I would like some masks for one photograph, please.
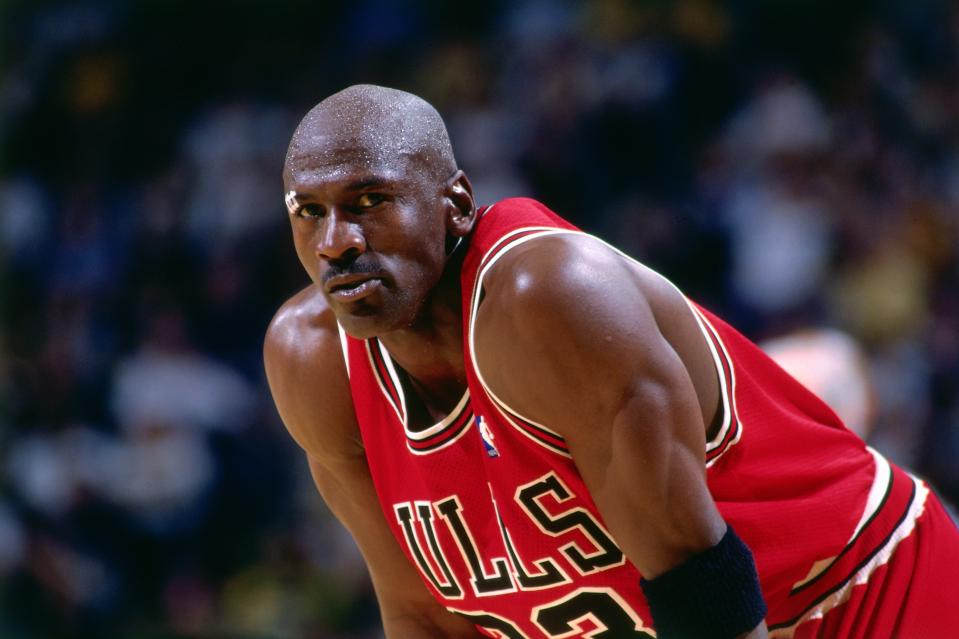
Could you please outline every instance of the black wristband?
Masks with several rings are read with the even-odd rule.
[[[683,563],[651,580],[641,579],[641,586],[649,604],[658,639],[709,637],[713,639],[733,638],[753,629],[765,618],[767,610],[761,591],[752,553],[728,525],[727,531],[716,545],[691,557]]]

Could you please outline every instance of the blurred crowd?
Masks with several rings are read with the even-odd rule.
[[[287,437],[270,402],[259,359],[263,333],[275,308],[306,282],[291,248],[279,176],[287,141],[300,116],[320,98],[352,82],[376,82],[411,90],[433,101],[447,120],[456,153],[481,202],[527,194],[649,264],[757,341],[824,330],[858,349],[869,388],[864,415],[870,444],[927,479],[949,501],[959,500],[959,118],[959,11],[946,1],[858,3],[597,0],[589,3],[537,0],[469,4],[370,0],[334,5],[297,0],[273,3],[76,1],[2,4],[0,11],[0,636],[6,638],[296,638],[379,637],[376,607],[361,558],[314,492],[303,457]]]

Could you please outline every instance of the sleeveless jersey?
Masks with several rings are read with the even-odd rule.
[[[480,211],[462,267],[463,313],[468,389],[452,413],[435,425],[415,431],[409,428],[402,374],[378,339],[358,340],[341,333],[355,410],[378,497],[392,532],[434,596],[448,609],[471,619],[486,636],[520,639],[587,636],[608,639],[655,636],[649,609],[639,586],[640,575],[613,540],[576,469],[564,440],[546,424],[535,423],[499,401],[484,383],[473,354],[473,318],[481,300],[484,274],[510,249],[545,236],[581,232],[532,199],[507,199]],[[824,403],[791,378],[748,340],[705,309],[688,302],[715,362],[721,389],[722,425],[704,452],[709,490],[721,513],[753,552],[768,610],[767,623],[771,636],[792,636],[801,622],[817,618],[848,599],[852,588],[867,582],[912,532],[929,494],[926,486],[873,451],[847,429]]]

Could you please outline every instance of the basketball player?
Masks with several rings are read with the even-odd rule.
[[[843,427],[835,414],[729,326],[682,295],[667,280],[600,241],[580,232],[532,199],[511,199],[478,209],[468,179],[456,164],[443,122],[432,106],[407,92],[356,85],[325,99],[305,116],[291,139],[283,175],[296,252],[313,283],[281,307],[267,333],[264,364],[280,416],[307,456],[318,490],[355,538],[368,564],[388,637],[598,638],[784,636],[945,638],[959,629],[959,535],[926,485],[891,464]]]

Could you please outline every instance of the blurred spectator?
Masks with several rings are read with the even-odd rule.
[[[25,559],[28,538],[24,527],[11,510],[7,504],[0,502],[0,579],[4,579],[21,566]]]
[[[778,78],[764,85],[732,122],[726,134],[728,161],[742,177],[733,179],[724,208],[725,219],[730,228],[732,251],[732,286],[737,297],[751,309],[767,315],[788,311],[810,301],[824,283],[833,245],[833,221],[821,185],[819,160],[830,142],[830,125],[821,107],[807,89],[793,80]]]
[[[0,210],[3,214],[0,218],[0,255],[6,255],[10,261],[15,262],[38,258],[49,233],[49,215],[42,191],[37,184],[26,178],[14,180],[0,181]]]
[[[536,196],[568,218],[627,249],[759,340],[807,326],[833,326],[842,333],[797,334],[770,348],[814,374],[824,396],[883,453],[930,479],[947,499],[959,501],[959,132],[959,8],[941,0],[918,3],[757,3],[525,0],[449,10],[433,2],[233,3],[228,8],[182,0],[148,4],[93,0],[83,3],[0,3],[0,443],[0,636],[13,639],[328,638],[379,636],[375,599],[359,552],[316,495],[301,454],[291,445],[267,399],[260,363],[261,335],[282,299],[306,284],[290,244],[278,173],[297,118],[324,95],[353,82],[381,82],[420,92],[438,105],[482,204],[515,194]],[[861,363],[876,393],[849,372]]]
[[[864,439],[868,439],[873,429],[875,416],[873,386],[862,349],[848,334],[828,329],[807,329],[762,342],[761,346],[778,364],[831,407],[848,428]]]
[[[155,534],[168,534],[185,526],[190,527],[197,521],[197,510],[203,506],[202,499],[211,487],[214,469],[213,459],[202,438],[198,433],[162,423],[148,425],[142,424],[121,441],[112,443],[101,455],[99,472],[100,492],[107,498],[130,511],[140,526]]]
[[[112,402],[114,412],[121,427],[130,431],[149,430],[158,426],[181,429],[188,432],[205,429],[238,429],[249,419],[252,402],[252,390],[238,374],[205,356],[190,345],[186,333],[185,319],[177,309],[150,309],[154,314],[144,319],[144,337],[136,352],[117,363]]]
[[[188,134],[183,147],[185,166],[193,181],[186,206],[188,232],[198,243],[216,245],[254,235],[276,222],[278,205],[275,195],[274,181],[279,178],[275,168],[282,165],[286,141],[295,124],[293,115],[282,109],[262,109],[241,102],[220,106],[198,121]]]

